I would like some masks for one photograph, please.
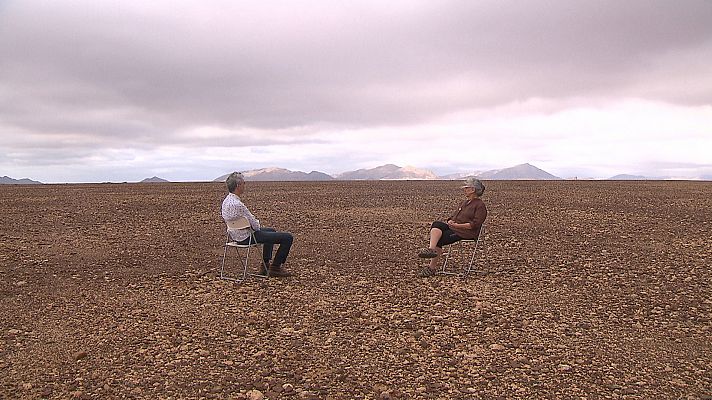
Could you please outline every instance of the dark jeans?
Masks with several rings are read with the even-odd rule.
[[[435,228],[441,230],[443,234],[442,235],[437,244],[437,247],[441,248],[446,245],[454,243],[463,239],[452,230],[447,223],[440,221],[436,221],[432,223],[431,228]]]
[[[268,266],[272,257],[273,247],[277,243],[279,246],[272,265],[276,267],[285,263],[293,242],[293,237],[291,233],[287,232],[278,232],[272,228],[262,228],[254,233],[256,241],[263,244],[263,260],[266,266]],[[244,243],[248,243],[249,238],[241,242]]]

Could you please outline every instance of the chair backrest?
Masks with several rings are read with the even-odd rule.
[[[464,239],[461,241],[468,242],[479,242],[484,241],[485,228],[485,224],[483,223],[478,231],[478,234],[476,238],[470,239]]]
[[[251,228],[251,226],[249,220],[245,217],[241,217],[234,220],[225,221],[228,229],[229,230],[244,229]]]

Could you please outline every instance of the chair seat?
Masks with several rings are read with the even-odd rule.
[[[256,243],[248,244],[240,244],[239,242],[231,241],[226,243],[227,246],[242,248],[255,247],[260,245],[260,243],[254,242]]]
[[[447,246],[447,251],[442,254],[446,256],[441,270],[437,273],[445,275],[455,275],[464,277],[468,275],[472,272],[475,262],[476,255],[479,249],[484,257],[485,235],[485,226],[484,224],[480,227],[480,231],[478,237],[474,239],[462,239],[454,243]],[[451,272],[447,270],[447,267],[450,262],[452,253],[454,253],[456,248],[463,250],[465,249],[460,246],[464,243],[472,243],[474,244],[471,255],[469,258],[469,262],[458,271],[456,270]]]
[[[226,221],[227,229],[223,255],[220,272],[220,278],[230,280],[239,283],[244,282],[248,276],[267,278],[268,276],[261,273],[252,273],[248,272],[248,265],[250,258],[250,250],[255,247],[260,247],[264,245],[257,242],[248,220],[244,216],[234,220]],[[225,262],[227,255],[227,251],[228,247],[234,248],[240,258],[240,262],[242,267],[242,275],[239,277],[229,277],[225,272]],[[248,229],[252,243],[245,244],[232,240],[230,233],[233,230],[239,230],[242,229]],[[243,256],[239,249],[246,249]],[[258,258],[261,264],[263,262]]]

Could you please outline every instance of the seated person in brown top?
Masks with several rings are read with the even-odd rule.
[[[442,247],[464,239],[476,239],[487,216],[487,210],[485,204],[480,198],[486,189],[480,180],[473,178],[467,178],[462,186],[466,198],[455,213],[445,222],[436,221],[431,224],[429,247],[420,251],[419,258],[431,258],[430,265],[421,271],[421,276],[426,277],[435,274],[439,258],[443,252]]]

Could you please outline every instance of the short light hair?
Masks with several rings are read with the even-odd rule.
[[[471,178],[467,178],[464,182],[463,188],[465,187],[469,187],[475,189],[475,192],[478,197],[482,196],[485,190],[485,186],[484,185],[480,180],[473,177],[469,177]]]
[[[243,183],[244,183],[244,178],[241,172],[234,172],[230,174],[229,174],[225,182],[226,182],[227,189],[229,193],[233,193],[238,186],[239,185]]]
[[[484,194],[485,188],[484,184],[478,179],[476,179],[475,182],[475,187],[474,185],[475,191],[477,196],[480,197]]]

